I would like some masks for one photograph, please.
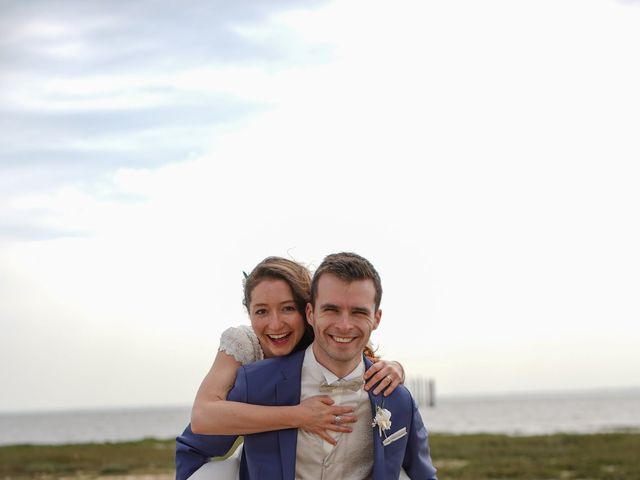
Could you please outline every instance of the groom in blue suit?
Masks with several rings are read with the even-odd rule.
[[[315,273],[312,282],[311,303],[307,305],[307,318],[314,331],[315,340],[307,350],[246,365],[238,369],[235,385],[229,393],[227,400],[270,406],[296,405],[305,398],[323,391],[333,391],[339,401],[346,399],[354,404],[357,418],[353,432],[340,434],[334,447],[317,436],[297,429],[290,429],[245,435],[240,470],[240,480],[256,479],[283,480],[324,478],[350,480],[366,479],[381,480],[397,479],[402,472],[412,479],[428,480],[436,478],[429,451],[427,432],[415,403],[408,390],[401,385],[389,396],[373,395],[373,388],[366,392],[362,389],[362,374],[371,364],[361,352],[381,320],[380,304],[382,291],[379,275],[373,266],[364,258],[352,253],[328,255]],[[177,439],[176,458],[176,480],[185,480],[212,457],[225,455],[238,436],[194,434],[188,426],[184,433]]]

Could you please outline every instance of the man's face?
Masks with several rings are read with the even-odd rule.
[[[331,274],[323,274],[319,279],[315,306],[307,305],[307,318],[315,333],[314,352],[318,361],[330,370],[333,365],[339,369],[346,366],[356,366],[362,355],[364,347],[369,340],[372,331],[378,327],[381,317],[381,310],[375,310],[375,288],[372,280],[358,280],[351,282],[346,282]]]

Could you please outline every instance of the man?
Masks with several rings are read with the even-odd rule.
[[[353,406],[357,420],[351,433],[333,433],[338,443],[334,446],[319,437],[298,429],[291,429],[245,435],[240,469],[240,479],[315,479],[350,480],[367,479],[380,480],[397,479],[403,470],[412,479],[435,479],[435,469],[431,463],[426,430],[414,401],[404,386],[399,386],[389,397],[363,391],[363,373],[371,364],[362,354],[373,330],[377,328],[381,319],[380,305],[382,290],[379,274],[367,260],[353,253],[340,253],[327,256],[314,275],[311,288],[311,301],[306,308],[307,318],[315,333],[315,340],[308,349],[285,357],[274,358],[241,367],[238,371],[235,385],[226,400],[267,405],[294,405],[311,396],[326,393],[338,404]],[[196,435],[189,428],[177,439],[176,462],[178,480],[185,480],[211,457],[223,455],[236,440],[236,436],[216,436]],[[341,423],[338,415],[335,423]]]

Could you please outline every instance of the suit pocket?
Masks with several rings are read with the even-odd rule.
[[[407,435],[407,432],[406,427],[402,427],[404,428],[398,430],[383,440],[383,446],[387,446],[392,443]]]

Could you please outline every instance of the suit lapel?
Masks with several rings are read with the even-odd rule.
[[[280,406],[287,405],[296,405],[300,403],[301,374],[302,364],[304,357],[304,349],[290,356],[280,372],[281,377],[280,381],[276,383],[276,405]],[[297,437],[297,429],[278,430],[279,449],[283,475],[283,479],[289,479],[293,480],[295,477],[295,468]]]
[[[372,478],[375,480],[380,479],[384,479],[385,453],[379,431],[377,428],[373,428],[373,438],[374,460]],[[371,406],[371,419],[375,418],[376,407],[382,405],[383,397],[385,401],[385,408],[389,397],[385,398],[381,393],[377,395],[373,395],[373,388],[368,391],[368,394]],[[365,370],[371,367],[372,363],[365,355],[364,359],[365,365]]]
[[[406,415],[398,405],[399,398],[396,392],[387,397],[383,396],[382,391],[377,395],[372,394],[373,388],[368,392],[370,398],[372,413],[371,419],[375,418],[376,407],[380,406],[388,410],[392,413],[392,427],[390,431],[385,433],[389,434],[405,425],[408,427]],[[392,458],[387,459],[386,456],[392,451],[385,448],[383,444],[384,437],[380,435],[379,430],[376,426],[373,430],[374,456],[373,480],[384,480],[398,473],[390,472],[386,472],[388,462],[394,463]],[[371,366],[371,362],[365,356],[365,365],[367,369]]]

